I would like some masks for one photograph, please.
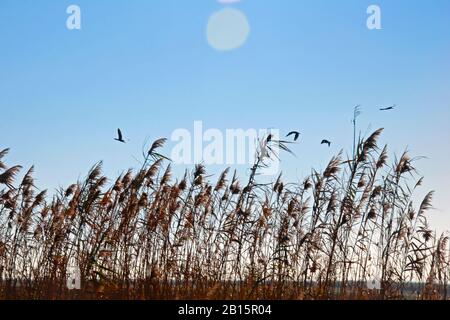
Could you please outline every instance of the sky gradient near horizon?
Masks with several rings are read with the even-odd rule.
[[[440,230],[450,230],[450,174],[448,142],[450,138],[450,0],[425,1],[387,0],[310,1],[284,0],[275,1],[245,0],[227,6],[214,0],[181,1],[177,0],[131,1],[83,0],[59,1],[1,0],[0,6],[0,149],[10,147],[7,164],[36,165],[37,186],[52,190],[69,184],[86,173],[94,163],[103,159],[106,173],[110,178],[139,163],[132,156],[139,157],[144,140],[169,137],[176,128],[193,129],[193,122],[200,119],[206,128],[280,128],[284,133],[296,128],[302,132],[302,143],[293,147],[297,157],[284,156],[282,166],[286,180],[295,181],[307,175],[313,167],[322,170],[333,155],[343,149],[351,153],[352,137],[351,118],[354,105],[361,104],[363,112],[359,119],[359,128],[363,134],[381,127],[386,128],[380,143],[388,143],[391,154],[408,149],[412,155],[428,157],[416,164],[425,178],[424,191],[436,190],[435,211],[431,213],[431,226]],[[249,38],[243,46],[233,51],[219,52],[208,45],[206,33],[209,16],[228,6],[238,10],[247,17],[250,28]],[[71,3],[81,7],[82,30],[66,29],[66,9]],[[382,30],[368,30],[366,8],[372,4],[380,5],[382,12]],[[124,146],[111,140],[119,126],[131,141]],[[398,106],[394,112],[382,113],[377,109],[394,104]],[[319,144],[324,137],[334,142],[330,149]]]

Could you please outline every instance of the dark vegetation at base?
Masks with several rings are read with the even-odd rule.
[[[355,283],[348,286],[345,293],[341,294],[339,282],[326,296],[319,290],[317,285],[312,285],[310,290],[306,291],[296,283],[287,284],[282,297],[278,295],[279,284],[260,285],[257,290],[245,284],[225,283],[215,286],[214,295],[211,295],[211,286],[196,287],[189,284],[189,288],[179,286],[174,283],[170,284],[164,283],[154,283],[143,281],[130,282],[128,289],[126,284],[122,285],[97,286],[91,282],[82,290],[69,290],[64,286],[55,286],[52,282],[37,284],[23,285],[17,282],[5,285],[0,290],[2,299],[13,300],[34,300],[38,299],[51,300],[221,300],[225,301],[236,300],[247,301],[264,300],[329,300],[332,295],[335,299],[346,300],[447,300],[447,297],[436,290],[428,295],[423,295],[425,283],[407,283],[401,291],[397,289],[386,290],[392,294],[387,294],[382,298],[380,290],[370,290],[365,287],[365,283]],[[8,293],[7,288],[12,288]],[[447,285],[447,293],[450,289]],[[399,284],[393,287],[398,288]],[[35,288],[40,288],[40,292]]]

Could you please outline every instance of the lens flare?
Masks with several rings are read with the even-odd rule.
[[[244,45],[247,40],[250,33],[250,27],[246,16],[241,11],[230,8],[226,8],[211,15],[208,22],[207,31],[207,39],[210,46],[219,51],[227,51],[236,49]]]

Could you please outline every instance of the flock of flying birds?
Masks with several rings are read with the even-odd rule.
[[[298,131],[292,131],[288,133],[286,137],[288,138],[292,136],[294,142],[297,142],[300,137],[301,133]],[[121,143],[127,143],[124,139],[123,134],[120,128],[116,130],[118,135],[114,140],[115,140]],[[397,105],[392,106],[378,109],[381,111],[390,111],[395,109]],[[321,145],[328,145],[328,147],[331,147],[332,142],[326,139],[321,140]],[[269,135],[267,139],[267,142],[271,141],[273,137],[273,135]]]

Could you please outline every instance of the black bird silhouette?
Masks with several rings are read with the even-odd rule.
[[[273,135],[271,134],[269,134],[266,140],[267,143],[272,141],[273,137]]]
[[[331,148],[331,142],[327,140],[323,139],[325,140],[322,140],[321,144],[327,144],[329,148],[330,146]]]
[[[301,133],[297,131],[293,131],[289,133],[288,134],[286,137],[289,137],[293,135],[294,137],[294,141],[297,141],[299,138],[300,134]]]
[[[395,109],[396,105],[391,106],[386,108],[380,108],[380,111],[384,111],[393,110]]]
[[[118,138],[113,139],[115,140],[122,143],[126,143],[124,139],[123,140],[123,135],[121,130],[119,129],[117,129],[118,137]]]

